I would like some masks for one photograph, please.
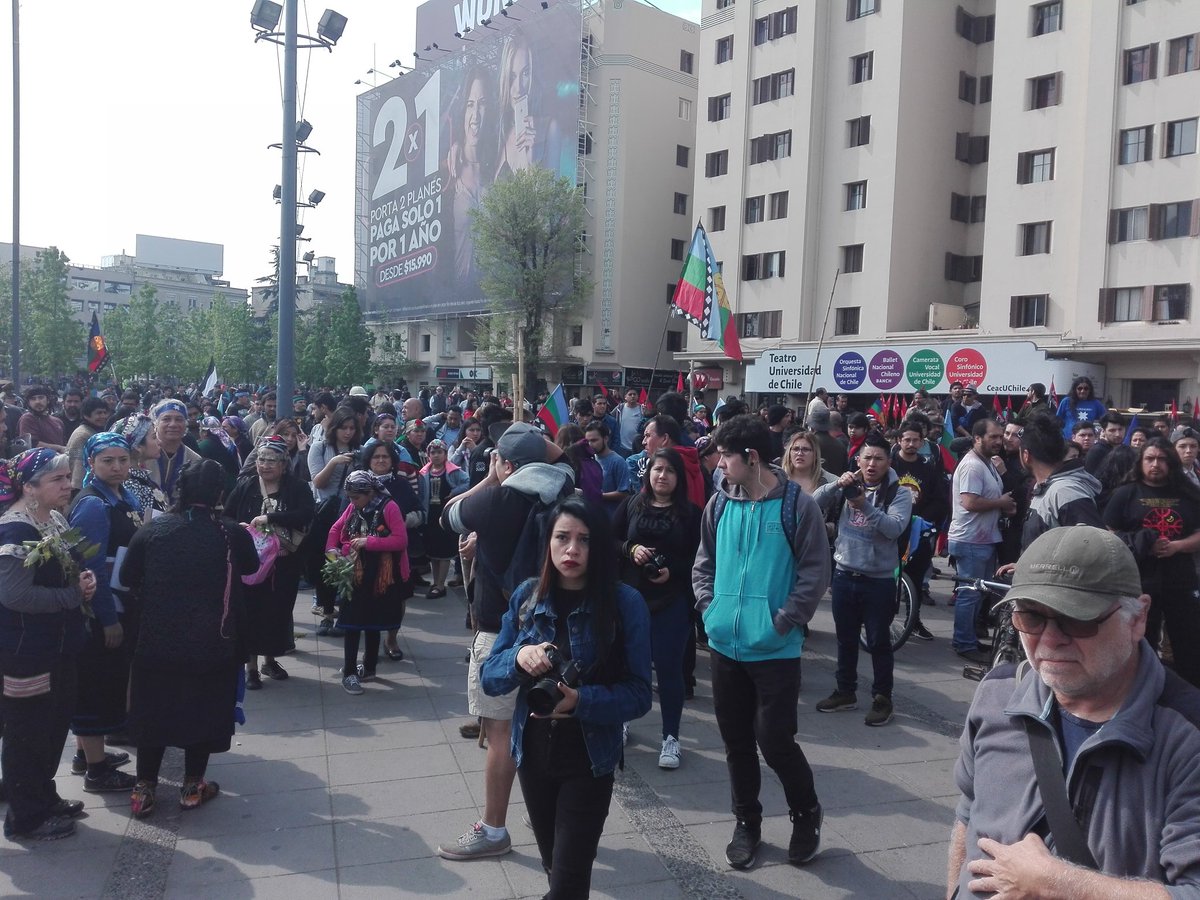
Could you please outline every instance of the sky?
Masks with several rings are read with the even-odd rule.
[[[100,265],[102,256],[135,250],[136,233],[224,244],[224,277],[245,290],[270,270],[270,254],[279,234],[279,211],[270,194],[280,179],[280,151],[267,148],[281,136],[281,51],[273,44],[255,41],[248,19],[253,0],[207,0],[203,3],[154,0],[30,0],[20,3],[21,187],[21,244],[59,247],[78,265]],[[326,2],[349,19],[345,33],[333,50],[300,51],[297,98],[314,131],[307,143],[321,154],[302,154],[300,197],[317,188],[327,194],[317,209],[301,210],[305,241],[298,251],[336,257],[339,281],[353,281],[355,98],[368,85],[382,80],[367,73],[396,59],[412,63],[417,0],[299,0],[299,32],[313,34]],[[10,7],[0,17],[0,132],[0,197],[6,197],[0,240],[12,241],[12,36]],[[700,0],[655,0],[656,7],[698,21]]]

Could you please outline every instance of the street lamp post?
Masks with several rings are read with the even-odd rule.
[[[284,21],[284,60],[282,112],[281,230],[278,324],[279,329],[276,372],[276,396],[286,399],[293,395],[294,360],[295,283],[297,206],[296,92],[298,0],[285,0]]]

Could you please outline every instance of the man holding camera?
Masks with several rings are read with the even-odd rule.
[[[889,627],[894,614],[899,558],[897,540],[908,530],[912,508],[912,492],[901,488],[899,477],[890,467],[890,447],[881,435],[874,433],[867,435],[859,452],[857,471],[844,472],[837,481],[821,486],[813,496],[825,511],[841,505],[834,555],[835,566],[832,583],[832,610],[835,623],[838,647],[835,692],[815,705],[818,712],[833,712],[857,709],[857,669],[860,632],[864,629],[873,664],[872,705],[864,720],[867,726],[883,726],[892,720],[893,654]]]

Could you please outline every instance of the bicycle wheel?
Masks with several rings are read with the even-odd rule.
[[[919,616],[919,599],[913,583],[907,574],[901,572],[897,585],[894,614],[889,626],[892,650],[896,651],[908,640]],[[864,632],[860,632],[860,646],[865,650],[869,650]]]

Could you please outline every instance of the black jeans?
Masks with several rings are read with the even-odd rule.
[[[577,721],[531,719],[526,724],[523,736],[523,754],[518,776],[543,865],[549,876],[548,900],[580,900],[589,896],[592,868],[610,804],[614,781],[613,774],[596,777],[592,773],[581,726]]]
[[[838,692],[851,693],[857,691],[857,669],[860,631],[864,630],[872,659],[874,678],[870,692],[890,698],[893,690],[894,655],[891,644],[890,625],[895,613],[896,579],[863,576],[838,569],[832,577],[832,609],[838,645],[836,679]]]
[[[1200,595],[1195,588],[1174,584],[1150,583],[1143,581],[1143,590],[1152,596],[1146,628],[1146,638],[1157,651],[1164,626],[1170,640],[1175,672],[1194,686],[1200,686],[1200,653],[1196,652],[1200,644]]]
[[[49,671],[50,689],[47,693],[19,699],[5,696],[0,699],[0,711],[5,723],[4,739],[0,755],[0,768],[9,805],[5,821],[5,834],[21,834],[34,830],[49,818],[51,809],[60,800],[54,781],[74,710],[77,690],[75,658],[56,659]],[[29,675],[23,672],[18,677]]]
[[[759,798],[761,779],[758,750],[780,780],[790,809],[798,812],[811,810],[818,802],[811,769],[803,752],[795,740],[801,665],[800,659],[777,659],[754,662],[739,662],[710,649],[712,684],[716,718],[725,747],[731,787],[732,811],[739,820],[756,828],[762,821],[762,808]]]
[[[381,635],[381,631],[362,631],[354,629],[346,629],[344,637],[344,677],[356,673],[357,657],[360,641],[360,635],[365,635],[363,659],[364,673],[369,674],[375,674],[377,667]]]

